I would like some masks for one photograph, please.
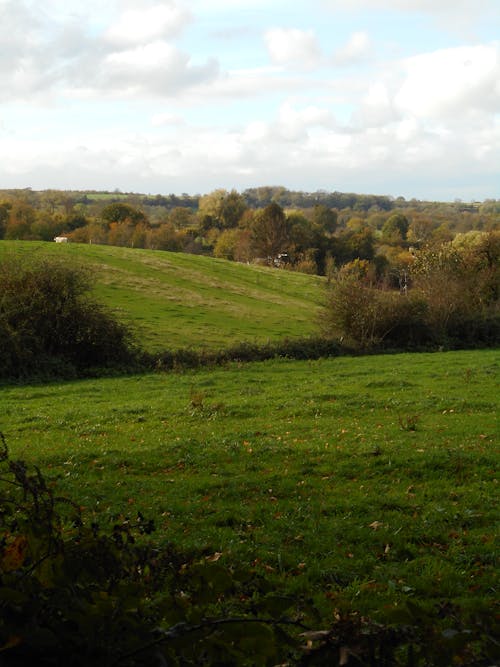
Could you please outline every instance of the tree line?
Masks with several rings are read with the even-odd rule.
[[[498,228],[500,220],[500,201],[492,200],[475,204],[427,202],[398,198],[319,191],[315,193],[294,192],[281,187],[260,187],[239,192],[220,189],[204,195],[144,195],[115,193],[17,190],[0,190],[0,238],[51,241],[57,236],[66,236],[73,242],[104,244],[209,255],[236,261],[265,263],[275,267],[326,275],[333,265],[340,266],[358,259],[372,262],[379,274],[402,269],[411,262],[410,250],[451,241],[457,234],[487,232]]]

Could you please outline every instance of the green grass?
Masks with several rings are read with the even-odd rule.
[[[316,333],[316,317],[323,295],[321,278],[297,273],[241,264],[207,257],[165,252],[92,245],[10,241],[0,241],[0,257],[6,253],[23,253],[63,257],[69,261],[90,266],[96,277],[95,294],[104,304],[117,311],[118,316],[133,327],[142,346],[150,351],[187,347],[210,349],[223,348],[240,341],[265,342],[285,337],[301,337]]]
[[[335,608],[354,608],[383,618],[389,607],[410,600],[432,605],[447,599],[471,609],[488,606],[498,595],[495,567],[498,554],[498,488],[496,474],[498,459],[498,350],[411,355],[405,354],[299,362],[281,360],[188,372],[1,388],[1,426],[13,455],[37,464],[92,515],[102,520],[121,514],[133,515],[139,510],[157,522],[156,539],[209,554],[221,553],[221,563],[237,562],[264,573],[282,589],[314,599],[327,615]]]

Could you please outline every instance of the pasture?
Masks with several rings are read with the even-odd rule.
[[[45,474],[82,506],[87,516],[110,522],[118,515],[133,516],[139,511],[155,520],[158,544],[170,542],[228,564],[238,563],[268,577],[277,589],[312,600],[328,619],[336,609],[354,609],[381,619],[411,600],[433,609],[447,600],[469,610],[488,609],[498,595],[496,576],[498,509],[498,350],[333,358],[309,362],[273,361],[175,373],[84,380],[41,385],[2,387],[0,427],[14,456],[40,465]],[[143,274],[135,279],[148,282],[149,263],[178,261],[146,253]],[[79,256],[100,257],[100,248],[67,248]],[[113,250],[117,275],[126,276],[126,260]],[[101,288],[104,295],[121,288],[112,280]],[[255,273],[265,281],[266,271]]]
[[[117,314],[118,318],[131,326],[141,347],[151,352],[177,348],[213,349],[244,341],[264,343],[285,337],[304,337],[316,332],[318,311],[323,298],[322,278],[288,271],[279,271],[265,267],[249,266],[208,257],[167,252],[83,244],[61,244],[23,241],[0,241],[0,256],[11,253],[61,258],[66,261],[87,266],[95,278],[94,295]]]

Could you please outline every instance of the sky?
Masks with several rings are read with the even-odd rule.
[[[155,194],[204,194],[218,188],[237,190],[273,184],[308,192],[323,190],[445,201],[479,201],[500,197],[500,0],[42,0],[0,0],[0,188],[119,190]]]

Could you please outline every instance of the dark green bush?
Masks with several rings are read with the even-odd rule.
[[[130,363],[133,357],[131,335],[127,328],[116,320],[114,316],[89,296],[91,284],[90,274],[81,267],[75,267],[58,261],[48,260],[5,258],[0,264],[0,378],[57,374],[71,375],[94,366],[106,366]]]
[[[278,358],[305,360],[338,355],[346,352],[347,348],[328,338],[316,336],[305,338],[285,338],[281,340],[265,343],[241,342],[227,348],[216,351],[208,351],[188,349],[166,350],[155,356],[143,355],[144,363],[158,370],[168,370],[220,365],[232,362],[255,362]]]

